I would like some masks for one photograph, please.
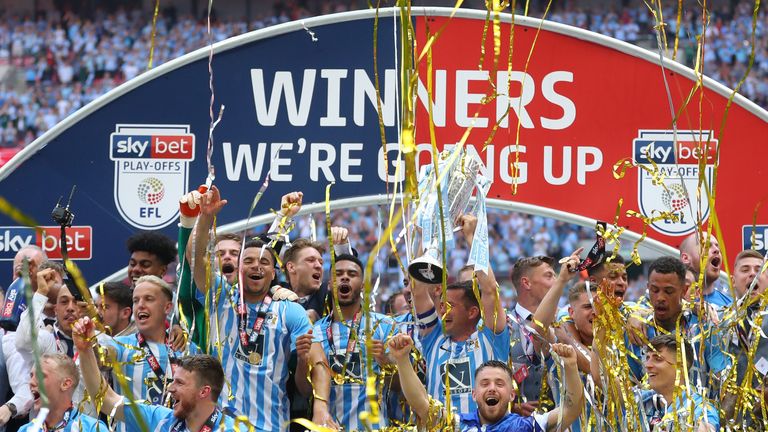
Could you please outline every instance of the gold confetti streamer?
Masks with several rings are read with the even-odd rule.
[[[154,53],[156,38],[156,29],[157,19],[159,12],[159,5],[160,1],[156,0],[154,10],[152,24],[152,28],[150,42],[150,52],[148,61],[147,70],[151,70],[153,66],[153,61]]]

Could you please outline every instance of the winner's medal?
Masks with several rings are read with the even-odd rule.
[[[258,352],[254,351],[248,355],[249,363],[254,364],[259,364],[261,361],[262,357]]]

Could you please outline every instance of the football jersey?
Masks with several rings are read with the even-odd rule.
[[[295,350],[296,339],[309,331],[311,327],[304,308],[295,303],[286,301],[273,301],[268,297],[256,304],[247,303],[247,321],[244,326],[253,345],[245,348],[240,340],[240,318],[237,312],[239,299],[237,288],[230,286],[221,276],[217,276],[214,285],[208,292],[209,300],[212,309],[210,318],[214,351],[222,362],[227,382],[220,398],[220,404],[236,416],[245,415],[258,431],[271,431],[284,430],[283,424],[289,420],[289,405],[286,401],[285,390],[289,372],[288,365],[291,352]],[[263,322],[258,332],[254,329],[260,316]],[[204,305],[205,297],[198,296]]]
[[[139,333],[130,335],[122,336],[107,340],[106,344],[112,346],[116,351],[117,368],[119,367],[126,380],[128,389],[124,389],[114,370],[112,382],[115,390],[118,394],[137,400],[145,401],[150,404],[159,405],[163,404],[163,400],[168,396],[166,389],[173,379],[172,359],[178,360],[185,355],[199,354],[199,350],[193,342],[189,344],[187,350],[183,352],[170,350],[166,344],[157,343],[145,341],[143,346],[139,342]],[[156,359],[164,376],[164,380],[160,380],[149,362],[152,357]],[[151,350],[152,356],[145,353],[145,347]]]
[[[437,324],[430,333],[422,336],[421,340],[423,352],[427,367],[427,391],[434,398],[445,404],[446,388],[446,379],[448,384],[451,396],[451,406],[459,412],[470,412],[476,410],[477,406],[472,397],[472,392],[475,370],[483,363],[489,360],[498,360],[506,362],[509,356],[510,341],[509,330],[506,326],[497,335],[481,321],[478,325],[476,330],[467,340],[458,342],[443,333],[441,322]]]
[[[138,404],[132,407],[129,401],[125,401],[124,412],[124,423],[128,431],[139,431],[143,430],[141,427],[142,421],[148,427],[150,432],[200,432],[198,431],[189,431],[184,422],[173,415],[173,410],[161,406]],[[225,415],[219,410],[212,419],[212,432],[222,431],[248,431],[247,425],[235,427],[234,420],[230,417]],[[135,414],[132,408],[135,407],[138,412],[140,419]]]
[[[72,409],[67,412],[62,420],[52,430],[59,432],[90,432],[103,431],[105,432],[109,430],[104,423],[90,416],[82,414],[77,409]],[[19,429],[19,432],[25,432],[32,429],[34,425],[32,421]],[[39,428],[40,432],[45,429]]]
[[[370,412],[370,405],[367,397],[365,384],[367,379],[366,362],[365,332],[367,321],[365,315],[361,315],[356,324],[351,320],[344,323],[334,322],[330,315],[318,320],[313,329],[313,341],[321,344],[334,374],[344,377],[344,383],[337,383],[333,378],[331,382],[329,408],[332,414],[346,431],[365,430],[364,426],[359,419],[359,413],[366,411]],[[370,317],[370,326],[374,340],[386,342],[387,336],[393,331],[394,321],[385,315],[371,312]],[[370,425],[372,429],[381,429],[387,425],[387,416],[386,403],[379,396],[380,416],[380,423]],[[380,371],[379,363],[373,360],[373,372],[378,375]],[[353,341],[350,345],[350,335],[353,327],[356,327],[356,338],[352,337]]]

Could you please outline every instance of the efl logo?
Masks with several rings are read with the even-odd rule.
[[[50,259],[58,260],[62,259],[61,246],[59,236],[61,227],[53,226],[40,227],[40,232],[28,227],[4,226],[0,228],[0,261],[12,261],[19,250],[26,246],[35,245],[43,249]],[[67,242],[68,257],[73,260],[89,260],[92,256],[92,226],[74,226],[66,229],[65,233]]]
[[[116,206],[123,219],[138,229],[153,230],[162,228],[174,222],[178,216],[178,206],[177,199],[187,192],[187,174],[189,163],[194,160],[195,150],[195,137],[190,131],[190,125],[140,125],[118,124],[110,137],[110,159],[115,162],[114,197]]]
[[[652,218],[662,211],[675,216],[667,219],[657,220],[650,224],[658,232],[672,236],[682,236],[694,231],[696,224],[694,216],[700,207],[705,220],[709,214],[709,199],[705,196],[701,196],[701,204],[692,201],[697,199],[696,192],[700,177],[711,187],[714,163],[716,159],[717,141],[711,131],[697,131],[681,130],[676,132],[668,130],[640,130],[633,142],[634,161],[645,168],[638,170],[638,201],[642,215]],[[663,184],[659,184],[658,178],[663,178]],[[704,163],[702,168],[699,164],[702,159]],[[675,140],[678,146],[675,152]]]
[[[742,241],[743,245],[742,249],[756,249],[760,254],[765,255],[768,250],[768,246],[766,243],[768,240],[768,225],[743,225],[742,230]]]
[[[110,156],[112,160],[123,159],[161,159],[192,160],[194,156],[194,136],[190,134],[176,135],[137,135],[112,133],[111,136],[111,154]]]

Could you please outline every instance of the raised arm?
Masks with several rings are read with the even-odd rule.
[[[429,410],[429,400],[427,392],[423,385],[420,381],[410,361],[410,353],[413,346],[413,340],[406,334],[397,334],[388,341],[390,355],[395,361],[397,368],[402,391],[409,405],[421,422],[428,418]]]
[[[179,276],[177,287],[179,304],[184,315],[189,322],[190,327],[194,328],[196,334],[192,334],[192,340],[202,347],[206,348],[206,344],[204,338],[195,336],[201,334],[200,328],[208,328],[201,323],[195,323],[197,318],[196,313],[203,310],[204,306],[197,301],[196,296],[196,288],[192,281],[192,277],[190,265],[185,253],[181,257]],[[200,209],[199,205],[201,194],[199,190],[188,193],[179,199],[180,213],[178,240],[178,250],[185,252]]]
[[[353,250],[352,245],[349,239],[349,233],[348,229],[343,227],[337,226],[331,226],[331,237],[333,245],[334,252],[337,256],[343,254],[353,254]]]
[[[561,401],[561,405],[550,412],[547,417],[547,431],[552,431],[557,430],[560,425],[562,431],[569,427],[579,416],[581,412],[583,404],[583,386],[579,375],[575,349],[571,346],[563,344],[552,344],[552,350],[564,361],[564,375],[565,395]],[[562,416],[562,424],[558,425],[561,414]]]
[[[287,193],[281,197],[281,201],[280,210],[276,212],[275,217],[267,232],[267,236],[273,240],[285,240],[288,234],[288,228],[292,227],[291,219],[297,215],[302,206],[303,192],[297,191]]]
[[[192,238],[187,247],[185,253],[186,259],[192,268],[193,274],[193,278],[198,290],[202,293],[206,293],[208,289],[212,284],[212,280],[206,278],[208,259],[207,252],[207,247],[210,240],[209,233],[214,221],[215,217],[227,202],[221,199],[220,193],[216,186],[212,186],[209,190],[200,196],[200,212],[197,223],[193,231]],[[211,277],[213,277],[213,271],[211,271]]]
[[[102,392],[104,392],[100,412],[108,416],[114,412],[114,419],[121,422],[124,418],[124,411],[123,400],[105,381],[100,372],[98,364],[93,348],[96,339],[95,332],[95,326],[89,317],[85,317],[76,322],[73,329],[73,340],[79,354],[81,372],[89,395],[94,398]]]
[[[412,299],[417,315],[417,319],[420,323],[420,334],[423,338],[437,328],[439,332],[438,319],[438,315],[436,311],[436,307],[430,294],[430,290],[434,289],[434,285],[425,284],[411,277],[409,282],[411,287]]]
[[[49,331],[45,329],[44,320],[45,317],[43,311],[48,299],[49,291],[54,287],[55,281],[55,270],[51,269],[47,269],[37,272],[37,291],[33,294],[31,303],[27,309],[21,314],[15,337],[15,343],[17,351],[27,356],[31,355],[33,351],[33,336],[32,325],[37,331],[37,337],[35,341],[40,351],[40,354],[51,353],[55,353],[57,349],[55,336]],[[34,315],[34,324],[30,319],[29,313]],[[68,289],[66,286],[62,285],[59,289]]]
[[[563,291],[568,281],[578,274],[577,272],[570,272],[570,268],[577,268],[579,261],[579,255],[583,250],[583,248],[579,248],[566,258],[566,262],[561,267],[558,276],[555,282],[544,297],[534,313],[533,320],[533,328],[546,339],[551,342],[554,342],[553,334],[549,330],[556,317],[559,299],[562,297]]]
[[[584,345],[579,336],[576,328],[572,321],[565,321],[560,323],[559,327],[555,329],[555,336],[557,341],[576,347],[577,357],[577,363],[580,370],[584,373],[590,373],[592,355],[591,354],[591,346]]]
[[[493,332],[497,334],[501,332],[506,326],[506,317],[504,308],[499,297],[498,284],[493,271],[489,265],[487,273],[480,271],[475,273],[481,294],[481,305],[484,319]],[[467,214],[460,217],[461,230],[470,249],[474,240],[474,234],[477,223],[477,217]]]

